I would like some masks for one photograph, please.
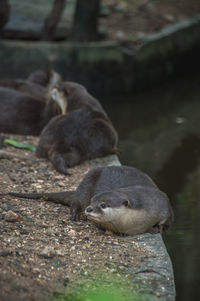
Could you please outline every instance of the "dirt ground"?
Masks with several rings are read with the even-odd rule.
[[[100,18],[100,25],[105,27],[105,31],[107,35],[106,39],[112,39],[116,40],[144,38],[148,34],[159,30],[165,26],[172,24],[185,18],[193,17],[200,14],[200,1],[196,0],[179,0],[175,1],[171,0],[101,0],[105,8],[105,16]]]
[[[146,253],[138,247],[137,242],[123,240],[123,238],[116,235],[106,234],[88,221],[73,222],[70,220],[69,209],[61,205],[39,200],[18,199],[7,195],[0,198],[0,267],[0,300],[4,301],[19,300],[43,300],[54,291],[67,285],[69,279],[72,280],[76,275],[85,274],[97,267],[97,262],[105,263],[104,269],[113,270],[105,264],[117,262],[121,270],[128,265],[137,265]],[[0,193],[34,191],[59,191],[75,189],[83,176],[92,166],[107,165],[111,158],[100,160],[98,159],[70,169],[71,176],[62,175],[55,171],[48,161],[36,158],[34,153],[26,150],[17,149],[10,146],[0,148]],[[26,136],[12,135],[15,140],[36,145],[38,138]],[[14,156],[9,158],[11,152]]]
[[[131,40],[143,38],[150,33],[155,32],[166,26],[187,18],[193,17],[200,14],[200,0],[134,0],[101,0],[101,12],[99,18],[99,27],[100,31],[103,35],[104,39],[109,40]],[[32,39],[32,31],[42,31],[44,21],[50,11],[53,0],[35,0],[34,2],[22,0],[9,0],[11,8],[11,13],[8,25],[11,31],[13,30],[26,31],[30,35],[30,39]],[[61,19],[59,23],[57,33],[59,37],[70,39],[70,33],[72,28],[75,5],[75,0],[67,0],[65,8]],[[17,39],[17,32],[15,37]]]

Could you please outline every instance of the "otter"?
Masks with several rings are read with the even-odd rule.
[[[46,88],[45,87],[38,84],[36,84],[27,80],[19,79],[11,79],[9,80],[1,80],[0,83],[0,88],[6,88],[18,91],[24,93],[26,93],[38,99],[39,100],[44,102],[44,96],[46,92]]]
[[[36,156],[43,158],[48,158],[58,172],[68,175],[67,168],[77,165],[83,162],[83,161],[105,156],[111,154],[117,153],[117,145],[118,139],[117,134],[112,124],[98,100],[91,96],[84,87],[76,83],[70,82],[65,82],[53,88],[51,94],[53,99],[58,102],[66,104],[63,110],[66,110],[67,114],[56,116],[45,126],[40,135],[39,143],[36,150]]]
[[[56,84],[53,89],[52,92],[54,92],[54,100],[57,101],[64,98],[67,103],[67,113],[70,113],[75,110],[78,109],[88,106],[93,109],[93,110],[103,112],[106,116],[106,114],[103,108],[98,100],[90,94],[84,86],[78,83],[70,81],[64,81],[66,82],[61,82]]]
[[[45,70],[37,69],[39,70],[35,70],[27,77],[27,81],[37,84],[41,86],[47,87],[50,81],[51,81],[52,73],[53,72],[55,76],[61,80],[61,76],[53,70]]]
[[[102,112],[94,111],[89,107],[85,107],[74,111],[66,115],[57,116],[51,119],[51,121],[45,126],[40,135],[39,143],[36,150],[36,156],[43,158],[48,158],[58,172],[68,175],[67,168],[77,165],[87,160],[105,156],[111,154],[117,153],[117,133],[109,120]]]
[[[157,233],[168,229],[173,220],[173,212],[167,195],[159,189],[149,176],[136,168],[127,166],[108,166],[106,167],[97,167],[90,170],[84,177],[75,191],[69,191],[54,193],[31,193],[33,194],[9,193],[13,196],[32,199],[42,199],[65,205],[70,206],[71,210],[72,220],[78,220],[82,211],[89,219],[104,229],[107,229],[117,233],[132,235],[148,232]]]
[[[58,73],[53,70],[49,70],[45,71],[41,70],[36,70],[29,75],[27,79],[18,79],[0,80],[0,87],[8,88],[16,90],[22,92],[30,94],[32,97],[36,97],[38,100],[45,101],[45,97],[46,92],[50,92],[53,87],[59,82],[61,82],[61,77]]]
[[[45,126],[52,117],[62,112],[63,104],[58,103],[57,101],[51,98],[51,91],[55,84],[60,80],[60,76],[54,71],[51,71],[51,75],[49,78],[48,83],[46,87],[35,83],[28,80],[9,80],[0,82],[0,131],[3,132],[16,134],[35,135],[39,135],[44,126]]]

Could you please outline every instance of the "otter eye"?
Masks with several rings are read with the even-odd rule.
[[[123,204],[125,207],[129,207],[130,203],[130,201],[129,200],[125,200],[123,203]]]
[[[103,209],[105,209],[107,207],[105,203],[101,203],[100,207]]]

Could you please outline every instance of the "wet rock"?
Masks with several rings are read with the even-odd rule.
[[[5,221],[10,222],[15,222],[20,221],[21,218],[20,217],[18,214],[11,210],[10,209],[7,213],[6,211],[5,217]]]

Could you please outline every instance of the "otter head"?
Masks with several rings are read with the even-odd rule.
[[[61,114],[66,114],[67,104],[67,98],[64,92],[64,90],[61,77],[58,73],[53,70],[51,70],[49,74],[49,78],[47,88],[47,97],[46,95],[47,103],[49,103],[51,99],[52,100],[55,102],[56,106],[58,106],[61,111]],[[57,111],[56,108],[55,110]]]
[[[85,213],[88,218],[105,229],[112,230],[110,231],[132,235],[142,233],[147,231],[154,225],[159,222],[159,218],[157,213],[155,213],[144,206],[145,201],[140,199],[142,198],[137,194],[134,195],[134,189],[132,194],[126,193],[126,189],[121,188],[114,191],[105,192],[100,194],[95,195],[91,200],[91,204],[85,209]]]
[[[117,232],[126,233],[126,232],[123,226],[124,222],[126,219],[125,215],[129,214],[129,211],[133,209],[130,208],[130,202],[127,198],[126,194],[118,191],[109,191],[111,192],[106,192],[95,195],[91,200],[91,204],[85,209],[85,213],[88,218],[94,222],[101,225],[103,228],[111,230]]]
[[[62,84],[57,83],[56,85],[52,87],[53,88],[49,91],[49,95],[52,100],[56,102],[59,107],[60,107],[61,111],[62,114],[66,114],[67,108],[67,96],[64,89],[63,88]]]

